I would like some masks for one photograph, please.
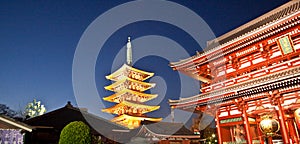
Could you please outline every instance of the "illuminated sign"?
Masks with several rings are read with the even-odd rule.
[[[284,36],[284,37],[278,39],[277,42],[277,43],[281,50],[284,55],[294,52],[294,49],[293,44],[289,35],[288,36]]]

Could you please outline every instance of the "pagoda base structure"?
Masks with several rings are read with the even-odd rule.
[[[201,94],[194,96],[177,100],[169,100],[171,108],[175,108],[198,113],[205,113],[209,114],[215,118],[218,140],[218,144],[237,144],[235,143],[260,144],[267,143],[300,144],[300,53],[300,0],[295,0],[287,3],[213,40],[208,42],[208,51],[201,54],[198,53],[194,56],[178,62],[174,62],[170,64],[172,68],[198,80],[201,81]]]
[[[142,123],[148,123],[159,122],[163,119],[161,118],[153,118],[138,116],[132,116],[124,114],[119,116],[118,116],[112,119],[111,121],[117,123],[126,127],[129,127],[131,129],[139,127]]]

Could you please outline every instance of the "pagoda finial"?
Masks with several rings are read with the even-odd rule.
[[[128,37],[127,48],[127,64],[131,66],[132,64],[132,48],[131,44],[130,37]]]

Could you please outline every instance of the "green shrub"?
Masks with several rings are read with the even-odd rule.
[[[91,139],[90,128],[84,123],[80,121],[74,121],[65,126],[61,132],[59,142],[59,144],[89,144],[91,143]]]

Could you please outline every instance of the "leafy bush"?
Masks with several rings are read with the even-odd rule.
[[[91,143],[91,139],[90,128],[84,123],[80,121],[74,121],[65,126],[61,132],[59,142],[59,144],[89,144]]]

